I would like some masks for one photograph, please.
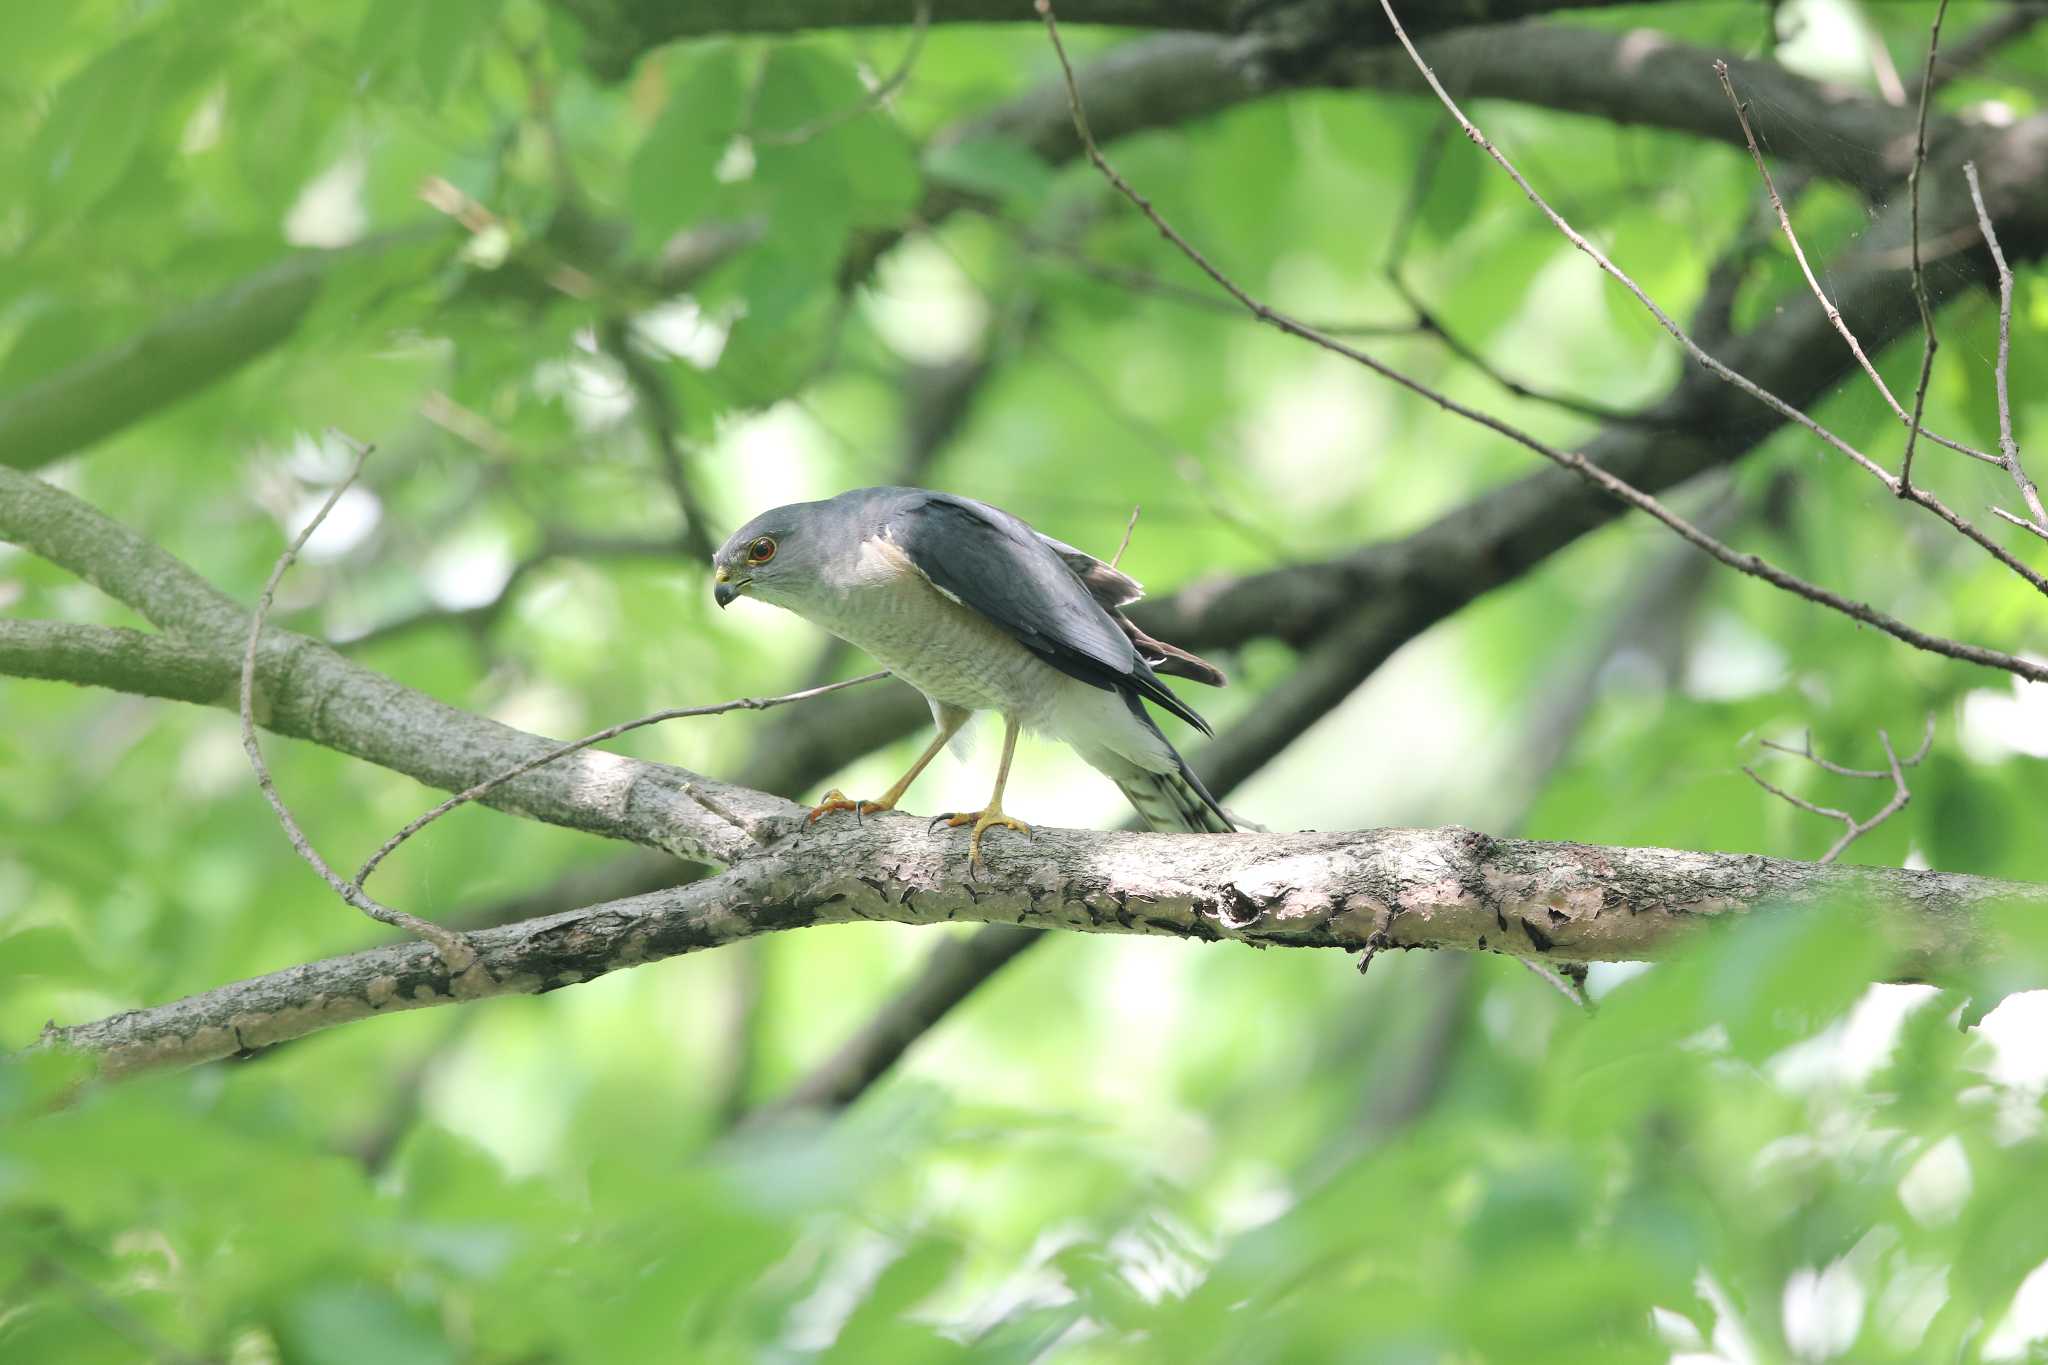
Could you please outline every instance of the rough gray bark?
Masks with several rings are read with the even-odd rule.
[[[1766,906],[1799,907],[1846,900],[1869,912],[1868,930],[1893,940],[1898,970],[1918,976],[1980,960],[1998,949],[1980,913],[1996,903],[2048,908],[2048,889],[1961,875],[1803,863],[1745,855],[1502,840],[1460,828],[1312,834],[1167,835],[1041,829],[1035,839],[989,840],[990,881],[969,880],[964,836],[930,833],[921,818],[891,815],[819,825],[800,838],[783,837],[716,879],[475,933],[470,938],[493,982],[481,995],[542,993],[627,968],[776,931],[877,919],[909,924],[998,923],[1295,948],[1447,948],[1500,951],[1567,962],[1654,959],[1714,918]],[[457,1002],[444,966],[429,945],[409,943],[336,957],[96,1022],[46,1030],[44,1044],[101,1053],[108,1074],[212,1060],[378,1014]],[[781,802],[780,828],[793,830],[803,811]]]

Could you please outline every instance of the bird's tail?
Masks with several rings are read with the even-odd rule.
[[[1233,832],[1236,827],[1187,766],[1183,762],[1177,770],[1163,773],[1138,773],[1117,778],[1117,785],[1148,827],[1154,831]]]

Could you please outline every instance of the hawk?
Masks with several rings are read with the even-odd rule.
[[[1140,584],[1108,563],[1040,533],[1014,515],[973,499],[911,487],[872,487],[765,511],[735,532],[714,556],[715,600],[721,608],[743,595],[789,610],[868,653],[926,697],[939,733],[903,776],[877,800],[855,801],[830,791],[811,812],[892,810],[918,775],[976,711],[999,711],[1007,726],[993,791],[984,810],[943,814],[932,822],[971,827],[970,867],[982,871],[981,839],[993,827],[1030,833],[1029,826],[1003,812],[1002,799],[1019,732],[1026,728],[1061,740],[1114,782],[1151,829],[1228,832],[1235,826],[1151,717],[1148,702],[1209,735],[1208,724],[1160,680],[1163,673],[1221,687],[1225,676],[1210,663],[1147,635],[1121,611],[1142,596]]]

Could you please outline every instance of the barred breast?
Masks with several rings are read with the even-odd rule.
[[[861,649],[934,701],[968,710],[997,710],[1041,729],[1068,679],[986,618],[935,587],[893,546],[881,540],[866,543],[860,573],[850,589],[831,604],[819,604],[807,613],[820,626]]]

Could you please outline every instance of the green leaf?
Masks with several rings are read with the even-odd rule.
[[[97,977],[97,969],[84,952],[76,934],[69,928],[56,925],[44,925],[21,930],[0,939],[0,984],[28,977],[52,978],[64,981],[89,982]]]
[[[923,170],[933,179],[996,201],[1013,210],[1028,209],[1046,197],[1055,179],[1055,170],[1022,140],[995,134],[979,134],[933,146],[923,157]]]
[[[713,175],[731,145],[740,117],[742,96],[737,51],[727,43],[709,45],[682,64],[673,81],[667,103],[635,153],[629,172],[626,205],[638,241],[645,247],[655,246],[679,229],[707,215],[719,189]]]
[[[379,1285],[360,1281],[333,1281],[309,1287],[286,1303],[276,1329],[286,1359],[297,1365],[358,1365],[371,1360],[383,1365],[453,1365],[457,1354],[428,1322],[426,1315],[406,1305],[391,1291]]]
[[[32,212],[46,229],[57,227],[97,203],[126,172],[159,110],[160,80],[168,54],[163,44],[150,35],[120,43],[106,51],[60,89],[31,149],[31,165],[37,178]]]

